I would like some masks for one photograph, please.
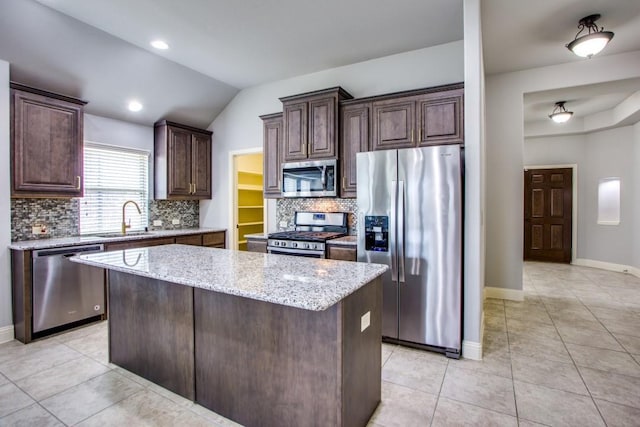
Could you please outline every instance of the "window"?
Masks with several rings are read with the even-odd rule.
[[[618,225],[620,222],[620,178],[604,178],[599,181],[598,192],[598,218],[597,223],[603,225]]]
[[[148,168],[149,156],[148,152],[85,142],[84,149],[84,196],[80,201],[80,234],[92,234],[110,232],[120,232],[122,220],[122,205],[128,200],[134,200],[143,212],[139,215],[134,205],[129,204],[126,209],[127,222],[131,221],[131,230],[144,230],[148,222]]]

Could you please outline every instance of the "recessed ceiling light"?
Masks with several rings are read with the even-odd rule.
[[[169,47],[169,45],[165,42],[161,40],[155,40],[150,43],[152,47],[153,47],[160,50],[167,50]]]
[[[137,112],[141,110],[143,107],[143,106],[140,102],[133,100],[134,101],[130,101],[128,105],[128,109],[133,112]]]

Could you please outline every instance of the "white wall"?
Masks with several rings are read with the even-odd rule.
[[[640,77],[640,51],[621,54],[597,57],[587,60],[552,66],[487,76],[486,83],[486,147],[487,161],[486,168],[487,178],[486,185],[486,286],[522,290],[523,204],[522,172],[523,168],[523,94],[533,92]]]
[[[464,357],[477,359],[481,358],[483,304],[485,231],[483,222],[484,212],[484,194],[485,188],[484,167],[485,133],[484,128],[485,102],[484,73],[480,0],[464,0],[464,48],[465,62],[464,66],[465,96],[465,200],[466,208],[464,214],[464,330],[463,353]]]
[[[634,182],[634,160],[632,155],[634,143],[633,127],[629,126],[620,128],[582,135],[536,138],[526,139],[524,146],[524,165],[578,164],[577,258],[631,266],[633,262],[633,231],[640,219],[634,213],[634,204],[637,193],[640,189]],[[621,202],[621,224],[616,226],[597,224],[597,199],[598,183],[600,179],[613,176],[620,177],[622,181]]]
[[[228,181],[230,177],[228,155],[230,151],[262,147],[263,140],[262,125],[259,115],[282,111],[281,97],[337,86],[341,86],[356,98],[463,81],[463,42],[459,41],[438,46],[390,56],[244,89],[233,99],[209,127],[213,132],[212,189],[213,195],[211,201],[202,201],[200,205],[200,224],[204,227],[231,227],[228,208],[230,201]],[[268,231],[275,231],[275,219],[273,214],[267,226]],[[268,210],[275,213],[275,203],[271,199]]]
[[[11,237],[10,202],[10,101],[9,78],[9,63],[0,59],[0,332],[3,327],[12,327],[12,302],[10,256],[9,246]],[[4,341],[1,336],[0,342]]]
[[[638,270],[637,273],[640,273],[640,122],[633,126],[634,138],[633,162],[635,166],[634,169],[635,174],[634,178],[635,192],[634,206],[633,210],[634,218],[636,218],[633,235],[633,239],[634,243],[633,252],[632,266]]]

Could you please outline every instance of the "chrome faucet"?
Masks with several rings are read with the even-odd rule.
[[[130,223],[131,221],[129,218],[129,222],[127,225],[125,218],[125,209],[127,205],[127,204],[132,203],[137,209],[139,213],[140,214],[141,214],[141,210],[137,203],[133,200],[129,200],[125,202],[124,203],[122,207],[122,219],[121,230],[123,235],[127,234],[126,233],[126,230],[131,227]]]

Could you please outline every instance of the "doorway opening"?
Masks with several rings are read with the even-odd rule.
[[[524,234],[523,257],[524,261],[537,261],[570,263],[576,258],[577,206],[577,165],[558,165],[554,166],[529,166],[524,169]]]
[[[263,197],[263,152],[232,153],[232,176],[233,187],[232,191],[233,207],[233,222],[235,231],[232,242],[232,248],[243,251],[247,251],[247,234],[264,233],[266,219],[265,201]]]

